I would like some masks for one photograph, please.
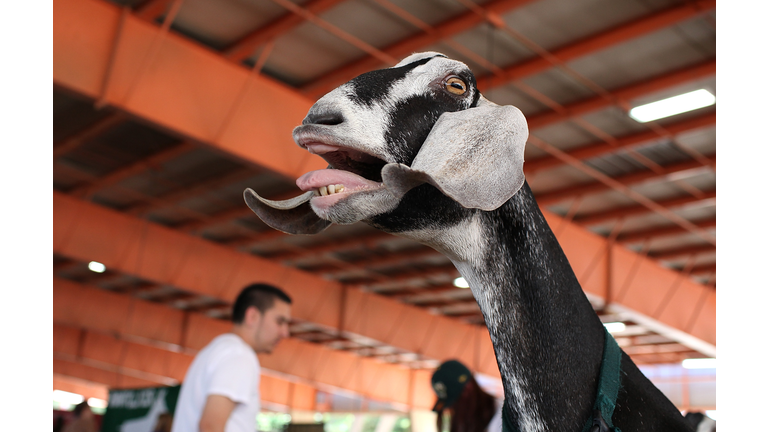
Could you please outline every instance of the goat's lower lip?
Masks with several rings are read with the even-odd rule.
[[[311,154],[321,155],[332,152],[341,150],[336,146],[330,145],[320,142],[310,142],[303,145]]]

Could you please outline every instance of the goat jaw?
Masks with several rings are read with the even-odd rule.
[[[314,195],[313,190],[290,199],[281,201],[269,200],[260,196],[248,187],[244,192],[244,198],[247,205],[261,220],[274,229],[290,234],[316,234],[328,227],[332,223],[318,217],[311,207],[309,202]]]

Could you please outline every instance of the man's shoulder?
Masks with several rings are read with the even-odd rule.
[[[207,357],[220,358],[233,356],[257,359],[255,354],[251,348],[237,335],[230,333],[226,333],[216,337],[198,353],[198,357]]]

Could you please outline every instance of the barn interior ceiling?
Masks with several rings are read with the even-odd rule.
[[[459,274],[447,258],[420,244],[376,231],[365,225],[333,226],[317,236],[289,236],[267,227],[243,204],[242,191],[249,187],[274,200],[296,195],[295,177],[325,164],[292,143],[291,132],[317,98],[362,72],[393,65],[412,52],[437,51],[469,64],[477,76],[481,92],[494,103],[516,105],[526,115],[531,133],[525,153],[526,178],[594,307],[604,322],[623,322],[626,328],[614,336],[638,365],[676,363],[686,358],[715,357],[716,246],[715,241],[715,104],[642,124],[627,115],[632,107],[703,88],[715,95],[715,0],[181,0],[53,0],[53,209],[54,377],[120,388],[180,383],[195,352],[226,327],[231,302],[241,287],[257,279],[283,286],[296,300],[290,339],[261,361],[267,373],[265,401],[299,408],[316,409],[316,392],[337,389],[399,406],[428,407],[432,401],[428,378],[439,361],[457,357],[482,374],[498,378],[493,350],[471,290],[453,285]],[[88,267],[93,260],[106,266],[100,273]]]

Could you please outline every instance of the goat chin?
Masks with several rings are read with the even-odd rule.
[[[392,211],[399,205],[400,198],[393,196],[385,187],[380,189],[363,191],[357,192],[343,198],[330,206],[317,205],[314,199],[310,202],[311,208],[320,218],[333,223],[343,225],[347,225],[362,221],[366,221],[375,216]]]

